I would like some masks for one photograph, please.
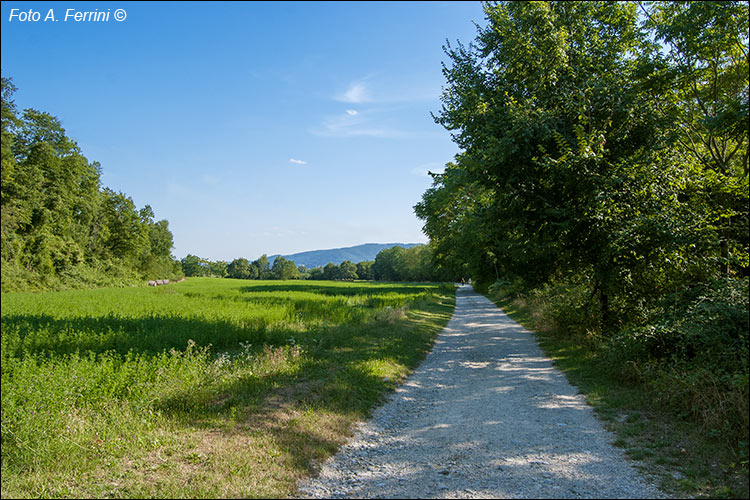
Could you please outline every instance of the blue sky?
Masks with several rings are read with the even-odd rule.
[[[448,132],[433,121],[429,112],[439,112],[445,40],[469,43],[484,20],[480,2],[50,2],[3,2],[2,7],[2,75],[14,79],[18,109],[31,107],[57,116],[89,160],[102,163],[102,184],[132,197],[137,206],[151,205],[158,219],[168,219],[175,240],[174,256],[180,258],[189,253],[214,260],[350,246],[368,242],[426,242],[412,208],[432,182],[425,172],[440,170],[458,151]],[[64,20],[66,10],[110,12],[108,22]],[[41,19],[37,22],[10,18],[12,12],[39,11]],[[116,8],[126,11],[124,22],[113,19]],[[44,21],[52,8],[56,21]]]

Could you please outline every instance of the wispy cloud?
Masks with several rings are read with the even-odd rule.
[[[371,97],[367,88],[364,83],[360,81],[357,81],[350,84],[346,91],[337,95],[335,99],[342,102],[353,103],[363,103],[371,100]]]
[[[425,78],[418,78],[415,82],[414,78],[406,78],[401,74],[393,74],[371,73],[350,82],[346,89],[334,95],[333,99],[340,102],[357,104],[368,103],[413,103],[439,100],[442,93],[440,82]]]
[[[290,157],[289,162],[300,165],[305,165],[308,163],[305,161],[292,158],[291,159]]]
[[[401,138],[414,136],[417,131],[408,131],[401,129],[399,124],[404,122],[396,117],[403,115],[405,109],[425,99],[421,92],[408,91],[406,97],[401,95],[405,85],[397,80],[385,78],[375,72],[351,81],[344,91],[332,96],[335,101],[353,104],[363,104],[357,108],[350,107],[337,114],[323,117],[319,125],[309,131],[313,134],[325,137],[358,137]],[[425,112],[420,108],[419,113]]]
[[[350,113],[348,109],[346,112],[336,115],[330,116],[324,119],[319,127],[309,130],[312,134],[325,137],[366,137],[397,138],[405,136],[405,132],[391,127],[386,123],[373,117],[379,113],[372,110],[361,112]]]

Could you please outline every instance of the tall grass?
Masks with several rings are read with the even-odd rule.
[[[354,420],[364,417],[376,402],[418,363],[450,316],[453,304],[453,288],[431,284],[374,284],[315,282],[253,282],[226,279],[194,278],[182,283],[162,287],[3,294],[2,304],[2,497],[55,496],[102,497],[291,496],[297,479],[309,473],[345,439]]]

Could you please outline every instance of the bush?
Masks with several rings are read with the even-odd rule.
[[[643,384],[652,394],[656,402],[679,415],[699,422],[707,432],[735,447],[747,456],[748,438],[748,341],[750,326],[748,303],[748,278],[718,280],[706,285],[691,288],[684,292],[669,296],[659,308],[659,313],[646,324],[621,331],[607,341],[601,354],[602,365],[619,375]]]
[[[559,335],[569,336],[583,336],[590,337],[597,327],[598,321],[591,291],[588,287],[581,283],[562,281],[544,285],[528,291],[523,280],[517,278],[513,280],[504,279],[498,280],[489,287],[489,295],[496,300],[509,300],[517,307],[530,309],[535,329],[544,332],[553,332]]]
[[[674,363],[689,363],[699,366],[704,366],[725,374],[748,373],[748,333],[750,326],[748,316],[748,278],[718,280],[706,286],[695,287],[679,294],[673,294],[666,299],[658,314],[647,324],[621,331],[608,342],[606,356],[609,360],[617,363],[658,361]]]
[[[598,328],[598,309],[590,288],[575,280],[548,284],[526,291],[522,280],[497,280],[489,289],[491,298],[507,302],[529,316],[536,331],[570,339],[590,351],[602,373],[609,373],[617,379],[639,384],[649,393],[654,403],[672,414],[698,422],[706,432],[747,456],[748,448],[748,358],[750,323],[748,300],[748,278],[736,279],[725,278],[708,284],[694,286],[668,296],[651,310],[641,313],[646,319],[623,318],[623,324],[640,323],[606,336]]]
[[[673,365],[654,363],[648,363],[643,367],[644,382],[660,406],[670,409],[680,416],[699,422],[708,434],[725,442],[734,449],[739,448],[740,454],[747,456],[748,438],[748,429],[750,410],[748,402],[748,373],[727,374],[715,371],[709,366],[701,366],[681,364]]]

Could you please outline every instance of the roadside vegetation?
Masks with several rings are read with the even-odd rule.
[[[506,2],[485,5],[486,22],[471,45],[446,45],[445,88],[436,121],[450,131],[461,150],[415,206],[439,266],[472,277],[478,288],[502,304],[530,314],[530,324],[570,376],[603,408],[631,408],[624,442],[634,456],[689,467],[670,481],[691,494],[748,496],[748,278],[750,271],[748,132],[748,2],[722,2]]]
[[[747,344],[737,340],[748,331],[748,281],[717,284],[693,296],[688,306],[690,314],[680,311],[662,315],[659,323],[606,338],[580,326],[587,318],[570,302],[585,299],[568,287],[543,287],[531,290],[520,289],[507,282],[497,282],[485,293],[512,317],[534,332],[543,349],[587,398],[609,429],[618,434],[617,442],[638,465],[659,478],[663,489],[679,498],[748,498],[748,458],[747,454],[748,404],[746,365]],[[673,328],[672,346],[654,345],[665,341],[650,332],[657,328]],[[668,348],[671,354],[654,355]]]
[[[183,498],[188,497],[289,497],[295,494],[296,480],[309,474],[350,435],[352,423],[362,418],[419,363],[451,316],[455,302],[454,285],[291,281],[249,281],[228,279],[192,278],[184,282],[156,288],[126,288],[2,294],[2,498],[55,497],[106,498],[129,497]]]

